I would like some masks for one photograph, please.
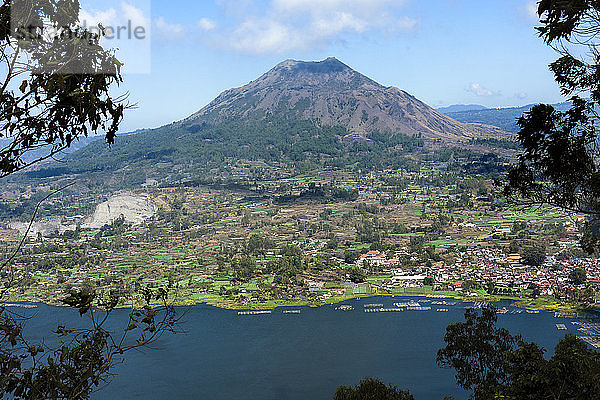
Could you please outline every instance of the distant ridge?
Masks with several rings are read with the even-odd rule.
[[[451,111],[443,111],[440,108],[439,111],[456,120],[465,123],[473,123],[484,124],[497,127],[508,132],[518,132],[519,128],[516,122],[519,117],[530,110],[536,104],[531,104],[520,107],[496,108],[471,109],[459,110],[460,106],[456,106],[446,107]],[[570,108],[571,102],[558,103],[553,105],[558,111],[565,111]]]
[[[458,105],[453,105],[446,107],[439,108],[436,110],[442,113],[445,114],[456,112],[457,112],[479,111],[489,109],[486,107],[481,105],[471,104],[466,105],[462,104],[456,104]]]

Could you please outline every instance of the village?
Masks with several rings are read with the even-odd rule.
[[[86,285],[121,294],[123,306],[129,304],[141,288],[170,288],[175,304],[207,303],[227,308],[266,308],[289,304],[322,304],[378,294],[520,300],[529,307],[568,308],[595,306],[600,280],[600,261],[582,252],[578,243],[582,217],[547,207],[534,210],[515,206],[501,199],[490,180],[467,178],[453,182],[431,169],[419,173],[348,175],[342,180],[333,172],[251,185],[261,196],[253,196],[251,190],[214,187],[174,188],[144,187],[138,191],[116,194],[87,215],[81,214],[81,207],[73,210],[74,215],[47,215],[34,223],[5,221],[0,228],[5,258],[24,233],[28,235],[21,255],[16,257],[12,268],[2,273],[18,282],[9,292],[12,301],[38,301],[56,304],[66,291]],[[90,204],[90,194],[82,199],[62,195],[57,204]],[[544,248],[534,263],[526,253],[537,248]],[[584,271],[583,282],[574,282],[572,276],[574,270]]]
[[[523,265],[519,254],[506,255],[499,250],[481,249],[471,250],[457,254],[461,257],[454,265],[445,265],[440,262],[436,266],[416,268],[417,274],[410,274],[399,266],[399,258],[407,254],[404,252],[396,253],[393,258],[388,258],[384,253],[377,251],[370,251],[359,258],[357,265],[362,266],[376,265],[384,267],[383,272],[393,276],[383,281],[381,287],[391,292],[398,288],[417,288],[430,284],[434,290],[455,292],[477,298],[478,292],[472,289],[485,287],[492,283],[494,290],[506,295],[517,295],[526,290],[537,287],[540,295],[557,296],[564,299],[567,292],[577,289],[578,285],[572,283],[568,275],[578,268],[586,271],[587,282],[596,292],[600,291],[600,260],[589,258],[562,260],[550,257],[540,266]],[[465,257],[476,261],[463,262]]]

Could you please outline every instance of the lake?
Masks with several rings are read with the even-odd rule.
[[[442,347],[446,325],[463,319],[465,304],[459,301],[455,306],[422,305],[434,307],[432,311],[409,311],[389,313],[364,313],[366,304],[380,303],[392,309],[393,303],[410,301],[404,297],[376,297],[343,302],[354,307],[351,311],[337,310],[338,304],[314,308],[301,308],[301,314],[283,314],[284,307],[265,315],[239,315],[236,311],[224,310],[204,305],[187,308],[182,325],[185,333],[163,337],[152,349],[128,354],[126,361],[115,369],[116,375],[110,384],[92,398],[99,399],[207,399],[216,400],[249,399],[281,400],[332,399],[338,385],[356,385],[363,377],[372,376],[412,392],[417,400],[442,399],[444,395],[454,395],[457,400],[466,398],[468,394],[457,389],[453,371],[439,368],[435,365],[436,351]],[[500,325],[551,350],[566,333],[578,333],[569,318],[556,318],[550,311],[537,314],[520,313],[506,301],[496,305],[509,308],[509,313],[498,316]],[[48,332],[56,327],[58,320],[74,327],[83,323],[77,311],[41,305],[33,310],[24,310],[39,316],[29,323],[30,333]],[[117,310],[111,322],[115,326],[126,326],[127,310]],[[566,324],[568,331],[557,331],[557,323]],[[449,312],[436,312],[435,308],[447,308]]]

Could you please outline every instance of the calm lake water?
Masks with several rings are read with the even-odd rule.
[[[301,309],[301,314],[284,314],[282,307],[267,315],[239,316],[236,312],[200,305],[187,309],[182,325],[186,333],[163,337],[152,349],[129,354],[125,362],[115,369],[117,374],[109,385],[93,397],[97,399],[138,399],[283,400],[332,399],[336,388],[342,384],[357,384],[362,377],[373,376],[411,391],[417,400],[442,399],[444,395],[454,395],[457,400],[466,398],[468,394],[457,389],[452,371],[439,368],[435,365],[436,351],[442,347],[446,325],[463,319],[465,304],[459,302],[453,307],[432,305],[433,311],[409,311],[393,313],[364,313],[364,304],[380,303],[392,309],[394,302],[407,301],[411,298],[378,297],[344,302],[355,307],[353,311],[336,311],[337,305]],[[551,312],[511,314],[515,309],[505,302],[496,306],[509,308],[509,314],[499,315],[499,323],[514,334],[518,333],[551,351],[565,333],[578,333],[569,318],[555,318]],[[42,305],[26,313],[34,312],[39,316],[29,323],[29,332],[35,334],[55,329],[59,320],[72,326],[84,323],[76,311]],[[112,321],[115,326],[126,327],[127,311],[121,310],[114,315]],[[569,331],[557,331],[556,323],[564,323]],[[435,308],[448,308],[449,312],[436,312]]]

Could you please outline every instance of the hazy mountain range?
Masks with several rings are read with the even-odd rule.
[[[522,107],[504,108],[489,108],[479,105],[454,105],[438,109],[438,111],[458,121],[465,123],[475,123],[495,126],[505,131],[512,132],[518,132],[519,128],[516,122],[519,117],[530,110],[536,104],[531,104]],[[565,111],[570,108],[571,103],[565,102],[552,105],[559,111]]]
[[[446,107],[439,108],[436,110],[444,114],[458,112],[477,111],[489,109],[486,107],[481,105],[471,104],[466,105],[462,104],[455,104],[457,105],[453,105]]]

